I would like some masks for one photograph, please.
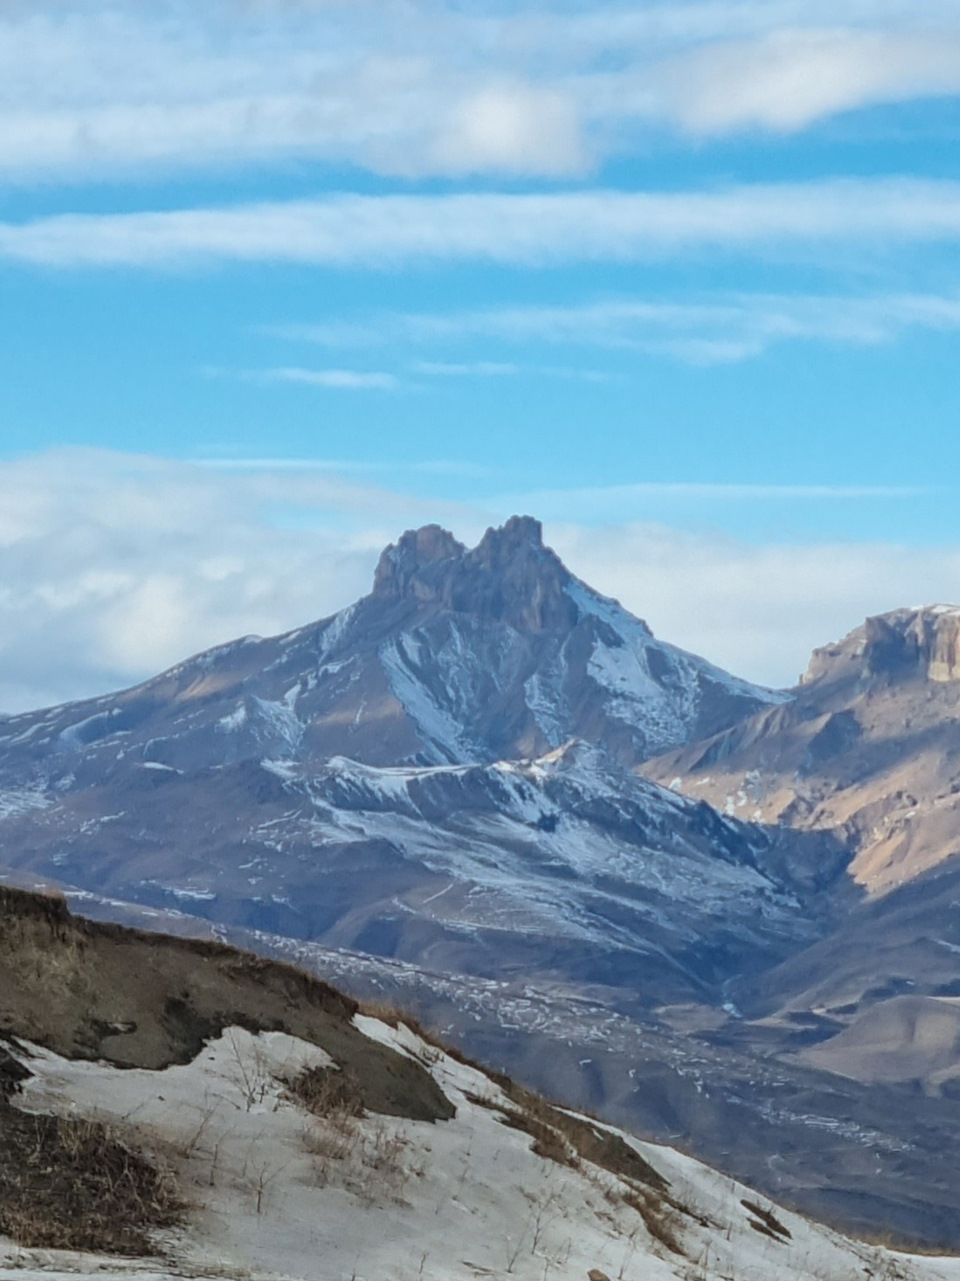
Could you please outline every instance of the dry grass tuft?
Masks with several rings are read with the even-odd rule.
[[[672,1199],[647,1188],[635,1188],[623,1195],[623,1201],[639,1214],[649,1234],[671,1252],[682,1257],[687,1256],[682,1239],[682,1216],[680,1207]]]
[[[528,1134],[533,1139],[532,1150],[538,1156],[564,1166],[575,1167],[578,1163],[578,1156],[558,1129],[546,1121],[541,1113],[533,1109],[524,1110],[503,1112],[500,1118],[502,1124]]]
[[[144,1153],[123,1131],[96,1121],[26,1113],[6,1104],[0,1107],[0,1231],[24,1247],[86,1250],[112,1254],[145,1255],[156,1253],[149,1236],[157,1229],[175,1226],[183,1220],[185,1205],[172,1172]]]
[[[756,1202],[746,1199],[741,1199],[741,1204],[748,1212],[748,1221],[755,1230],[781,1241],[792,1240],[792,1235],[788,1228],[776,1217],[772,1210],[763,1208]],[[749,1215],[755,1216],[750,1219]]]
[[[308,1067],[285,1083],[295,1099],[314,1116],[326,1118],[332,1117],[359,1118],[365,1113],[361,1086],[353,1075],[335,1068],[319,1067]]]
[[[404,1132],[384,1119],[366,1128],[360,1124],[365,1114],[361,1085],[354,1077],[335,1068],[316,1067],[305,1069],[286,1084],[291,1094],[312,1116],[303,1133],[303,1144],[314,1159],[314,1171],[319,1185],[325,1186],[336,1178],[369,1205],[380,1199],[399,1200],[410,1174],[423,1172],[408,1168],[406,1157],[411,1144]]]

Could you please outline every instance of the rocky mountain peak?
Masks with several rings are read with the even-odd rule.
[[[839,643],[815,651],[803,681],[804,685],[852,674],[861,679],[922,679],[938,683],[946,683],[960,680],[960,606],[933,605],[918,608],[902,609],[869,618]]]
[[[544,546],[541,521],[529,516],[512,516],[499,528],[489,528],[473,553],[477,559],[491,568],[501,568],[516,559],[532,554],[549,552]]]
[[[434,567],[446,561],[458,561],[467,549],[450,532],[435,523],[404,532],[395,544],[389,545],[381,555],[374,576],[373,596],[400,597],[410,594],[421,596],[425,578],[429,578]]]
[[[501,620],[522,631],[566,630],[575,624],[579,615],[576,605],[563,590],[572,577],[552,550],[544,546],[541,523],[530,516],[513,516],[501,527],[488,529],[477,547],[469,551],[450,533],[435,524],[407,532],[383,553],[376,571],[373,592],[374,597],[412,600],[417,603]]]

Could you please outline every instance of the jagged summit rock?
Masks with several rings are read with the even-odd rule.
[[[435,567],[459,560],[467,550],[452,534],[434,523],[415,530],[407,530],[395,544],[391,544],[382,552],[374,576],[373,595],[379,597],[401,597],[410,592],[422,599],[424,586],[429,592],[433,587],[431,581]]]
[[[437,524],[406,532],[382,554],[375,574],[373,597],[414,601],[420,607],[428,606],[502,621],[524,632],[570,629],[580,616],[576,604],[564,589],[573,581],[570,573],[551,549],[544,547],[541,523],[530,516],[514,516],[499,528],[489,528],[476,548],[469,550]]]

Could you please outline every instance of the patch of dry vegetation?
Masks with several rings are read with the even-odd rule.
[[[790,1231],[776,1216],[772,1210],[764,1208],[756,1202],[748,1199],[741,1199],[741,1204],[748,1212],[748,1221],[751,1227],[761,1233],[781,1242],[793,1239]]]
[[[449,1044],[422,1023],[418,1015],[390,1006],[373,1002],[361,1004],[361,1012],[397,1028],[401,1023],[428,1044],[460,1063],[478,1069],[501,1089],[514,1107],[503,1107],[489,1099],[468,1092],[466,1097],[473,1103],[499,1112],[502,1124],[528,1134],[532,1139],[533,1153],[567,1167],[583,1170],[585,1162],[614,1176],[618,1184],[604,1186],[603,1191],[608,1200],[630,1207],[640,1216],[650,1236],[676,1255],[685,1256],[682,1235],[684,1217],[708,1226],[701,1216],[689,1210],[670,1195],[668,1181],[620,1135],[546,1100],[522,1086],[503,1073],[492,1071]]]
[[[145,1153],[119,1130],[96,1121],[26,1113],[4,1102],[0,1106],[0,1231],[23,1247],[84,1250],[111,1254],[146,1255],[157,1253],[150,1236],[157,1230],[180,1224],[186,1207],[172,1172]]]
[[[354,1074],[330,1067],[308,1067],[285,1083],[293,1097],[314,1116],[324,1118],[339,1116],[347,1118],[358,1118],[364,1114],[364,1106],[362,1089]]]
[[[325,1186],[336,1179],[369,1204],[385,1199],[400,1200],[409,1177],[424,1171],[411,1168],[406,1160],[410,1143],[403,1130],[383,1119],[365,1127],[360,1124],[366,1115],[362,1083],[351,1073],[328,1067],[308,1067],[284,1083],[290,1093],[310,1115],[311,1120],[303,1131],[304,1146],[314,1159],[314,1170],[319,1185]]]

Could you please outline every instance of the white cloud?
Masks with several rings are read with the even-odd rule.
[[[379,550],[407,527],[438,520],[472,543],[487,525],[512,513],[503,500],[482,511],[355,483],[317,468],[201,466],[91,451],[61,451],[0,464],[0,707],[10,711],[103,692],[144,678],[202,648],[250,633],[271,634],[325,616],[367,591]],[[851,629],[867,614],[903,605],[960,598],[960,547],[919,548],[871,543],[750,546],[725,537],[637,524],[589,526],[599,499],[590,513],[547,523],[547,536],[575,572],[644,617],[661,637],[696,651],[742,675],[773,684],[788,684],[804,668],[810,649]],[[748,487],[726,489],[725,497],[822,499],[820,487]],[[838,501],[880,493],[895,501],[900,491],[829,490]]]
[[[624,298],[553,306],[514,306],[462,312],[381,314],[368,320],[334,325],[274,327],[271,335],[331,347],[371,346],[382,343],[448,346],[460,340],[480,337],[515,344],[541,343],[633,350],[669,356],[692,364],[728,363],[758,356],[774,345],[791,341],[814,341],[865,346],[891,342],[912,329],[946,332],[960,330],[960,296],[907,294],[865,296],[722,294],[707,301],[683,302]],[[424,373],[468,374],[519,372],[512,363],[419,361],[415,368]],[[540,372],[575,373],[562,368]]]
[[[420,361],[415,364],[416,371],[429,376],[446,377],[492,377],[513,376],[520,372],[519,366],[512,363],[482,361],[452,362]]]
[[[538,265],[579,261],[631,261],[721,249],[731,252],[809,253],[811,248],[842,245],[849,253],[913,242],[950,242],[960,239],[960,183],[948,180],[854,179],[804,183],[756,184],[702,192],[566,192],[538,195],[489,194],[356,196],[338,195],[315,200],[127,214],[64,215],[0,225],[0,259],[50,267],[100,267],[184,265],[220,261],[260,261],[353,265],[380,268],[411,262],[466,260]]]
[[[469,94],[456,105],[433,146],[432,153],[437,171],[449,173],[467,173],[486,170],[533,175],[561,175],[575,173],[587,167],[587,158],[576,106],[570,97],[553,90],[506,84],[488,86]]]
[[[296,384],[320,388],[340,390],[396,390],[400,385],[398,379],[392,374],[380,371],[362,371],[343,369],[313,369],[298,367],[281,367],[256,371],[247,371],[244,376],[254,382]]]
[[[789,131],[841,110],[959,91],[960,21],[952,0],[877,3],[873,0],[755,0],[646,4],[465,6],[426,0],[375,0],[306,4],[220,3],[191,6],[179,0],[43,0],[30,4],[8,0],[0,9],[0,175],[7,180],[118,178],[210,166],[352,164],[388,174],[575,175],[613,152],[642,151],[650,131],[666,124],[706,135],[750,127]]]
[[[855,30],[791,30],[779,30],[756,40],[713,44],[662,66],[653,72],[654,88],[666,114],[694,133],[721,134],[748,127],[784,132],[795,132],[822,118],[865,106],[960,92],[960,37],[956,32],[925,35]]]
[[[464,521],[464,509],[433,502],[429,512],[415,499],[315,469],[281,470],[269,467],[232,470],[87,450],[71,449],[0,463],[0,708],[8,711],[89,695],[136,682],[204,647],[250,633],[270,634],[325,616],[368,590],[377,554],[401,529],[431,518]]]
[[[730,671],[776,687],[793,684],[806,667],[811,651],[843,636],[868,616],[904,606],[960,599],[960,547],[923,548],[877,543],[751,546],[716,534],[703,535],[641,524],[594,530],[557,523],[546,528],[555,546],[576,573],[647,620],[658,636],[702,655]]]

